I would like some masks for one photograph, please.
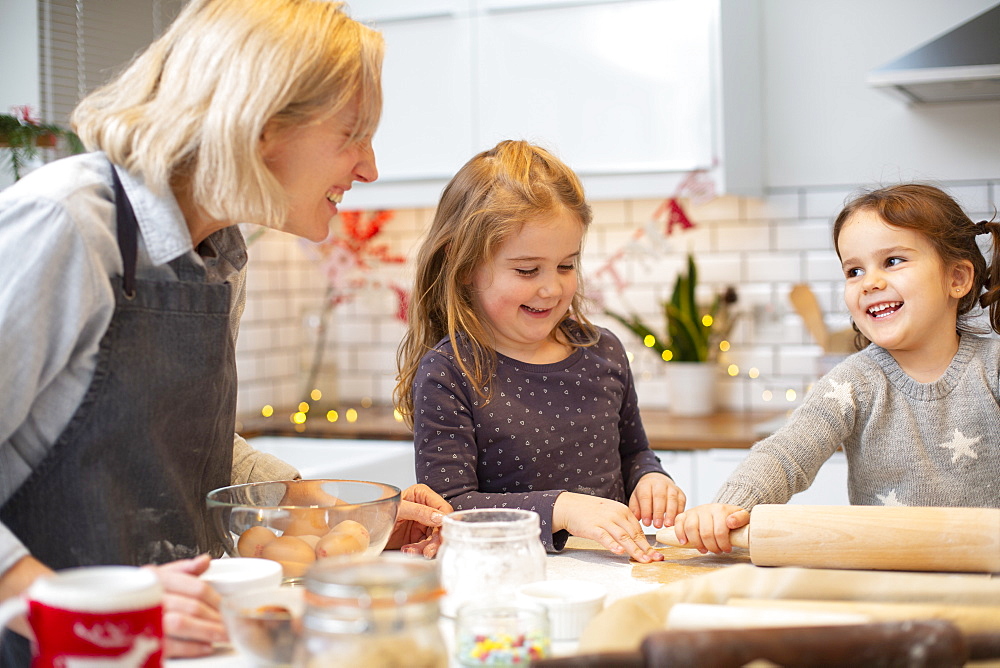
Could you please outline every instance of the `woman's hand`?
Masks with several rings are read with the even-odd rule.
[[[568,492],[563,492],[557,497],[553,510],[553,533],[560,530],[565,530],[574,535],[595,540],[616,554],[626,553],[637,561],[644,563],[662,560],[662,555],[650,546],[638,521],[626,505],[615,501],[590,495]]]
[[[429,559],[435,556],[440,546],[440,528],[444,515],[453,511],[452,506],[429,487],[423,484],[417,484],[403,490],[395,526],[385,549],[400,549],[403,553],[421,555]]]
[[[750,519],[750,512],[739,506],[715,503],[697,506],[677,516],[675,522],[675,534],[684,547],[693,548],[704,554],[708,552],[716,553],[731,552],[730,531],[746,525]]]
[[[206,554],[192,559],[180,560],[157,566],[145,566],[155,572],[164,589],[163,606],[164,658],[171,658],[205,656],[213,652],[213,643],[227,641],[228,637],[219,611],[220,595],[206,582],[197,577],[209,567],[210,557]]]
[[[657,529],[674,524],[676,515],[684,511],[686,503],[686,495],[666,474],[651,472],[642,476],[634,489],[629,502],[629,509],[637,519],[647,526],[651,524]]]
[[[30,555],[20,559],[0,576],[0,601],[22,595],[38,578],[51,576],[53,571]],[[8,625],[9,629],[29,639],[35,639],[32,630],[25,616],[21,615],[15,618]]]

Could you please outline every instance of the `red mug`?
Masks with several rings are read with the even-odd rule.
[[[161,666],[163,660],[162,587],[153,571],[130,566],[97,566],[63,570],[35,581],[21,597],[0,604],[0,627],[6,626],[14,617],[25,614],[34,634],[32,668],[39,668],[143,668]]]

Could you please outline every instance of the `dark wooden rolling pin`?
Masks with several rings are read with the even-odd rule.
[[[715,668],[735,668],[756,660],[768,661],[779,666],[878,667],[940,667],[961,666],[969,661],[1000,657],[1000,634],[974,634],[963,637],[955,625],[942,620],[929,620],[842,626],[789,628],[662,631],[652,633],[643,640],[639,651],[585,654],[539,660],[531,664],[539,668],[666,668],[672,666],[711,666]]]
[[[1000,573],[1000,509],[988,508],[779,505],[764,504],[753,507],[749,524],[729,533],[733,546],[749,548],[751,562],[761,566],[800,566],[822,568]],[[677,540],[673,526],[656,532],[659,543],[683,547]]]

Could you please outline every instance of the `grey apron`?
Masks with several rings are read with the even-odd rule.
[[[230,484],[237,385],[234,349],[230,328],[230,284],[206,283],[203,268],[184,255],[170,263],[180,282],[154,282],[135,279],[138,223],[113,166],[119,243],[125,266],[124,276],[112,279],[117,303],[112,320],[101,341],[95,375],[77,411],[47,457],[0,510],[0,517],[39,561],[54,569],[91,565],[162,563],[207,552],[221,557],[223,547],[206,521],[206,492]],[[231,226],[212,235],[206,243],[219,241],[235,267],[246,262],[246,251],[239,231]],[[28,644],[23,637],[7,632],[2,643],[1,667],[27,666]]]

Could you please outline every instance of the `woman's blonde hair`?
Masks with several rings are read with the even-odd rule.
[[[280,228],[286,219],[287,204],[285,192],[264,163],[259,143],[266,124],[277,130],[324,120],[357,104],[357,119],[350,142],[370,138],[378,124],[382,102],[380,77],[384,43],[380,34],[347,17],[340,3],[323,0],[191,0],[163,35],[142,52],[120,75],[82,100],[72,115],[72,125],[90,150],[103,150],[111,160],[143,178],[148,186],[161,194],[179,185],[190,190],[196,204],[214,219],[235,222],[252,222]]]
[[[544,218],[565,210],[575,215],[586,230],[593,218],[580,181],[572,170],[546,150],[522,141],[507,140],[474,157],[458,171],[443,192],[432,226],[418,253],[415,279],[409,307],[407,331],[397,353],[398,378],[393,395],[396,408],[412,426],[413,410],[412,386],[422,357],[447,335],[455,348],[457,362],[479,396],[489,401],[491,391],[488,381],[497,366],[490,332],[474,305],[471,277],[475,270],[491,260],[498,248],[527,222]],[[560,327],[566,343],[575,347],[594,345],[599,334],[582,312],[583,294],[578,290]],[[571,333],[571,320],[577,322],[584,335]]]

